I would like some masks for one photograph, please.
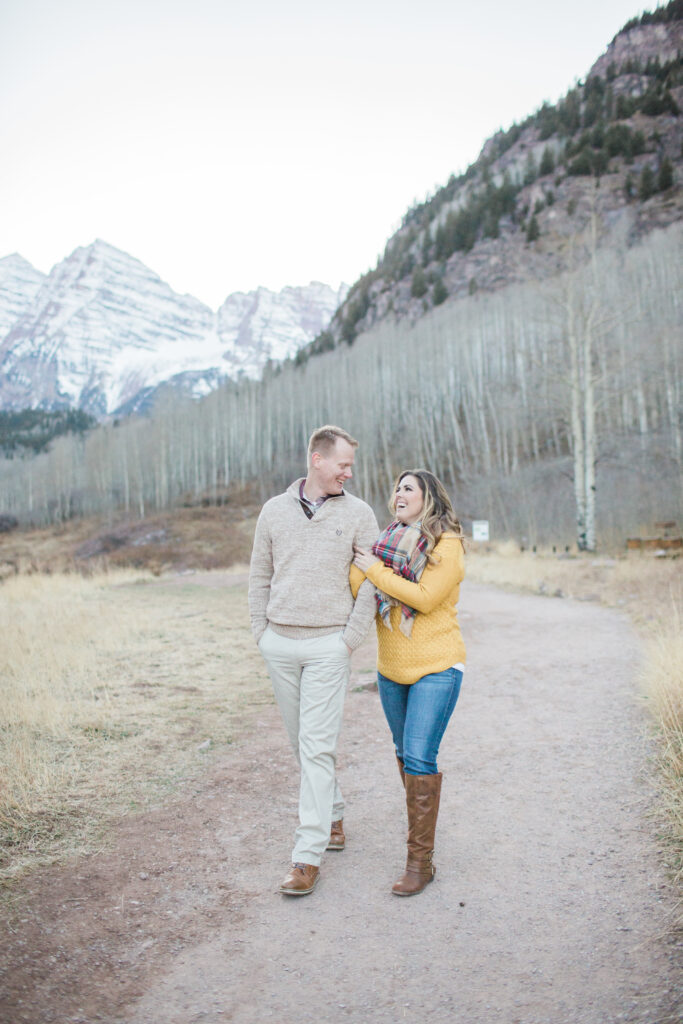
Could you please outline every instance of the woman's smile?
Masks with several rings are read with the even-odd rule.
[[[397,518],[407,524],[415,523],[421,518],[424,502],[424,497],[418,481],[414,476],[408,474],[401,479],[396,489],[394,499],[394,508]]]

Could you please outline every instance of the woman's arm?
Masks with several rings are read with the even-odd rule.
[[[445,600],[454,587],[464,578],[464,560],[462,544],[457,537],[442,537],[432,552],[439,561],[426,565],[419,582],[411,582],[396,574],[379,560],[372,563],[365,571],[367,578],[387,594],[419,612],[425,613],[432,610]]]
[[[349,582],[354,600],[356,599],[360,587],[367,577],[355,564],[351,563],[349,574]]]

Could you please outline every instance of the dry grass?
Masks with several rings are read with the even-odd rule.
[[[514,543],[472,549],[468,561],[468,579],[519,590],[592,601],[623,610],[629,614],[643,638],[642,689],[651,711],[657,734],[657,756],[661,794],[659,809],[667,844],[669,864],[680,896],[677,907],[678,924],[683,927],[683,577],[681,560],[640,554],[611,558],[585,556],[569,558],[548,553],[521,553]]]
[[[0,592],[0,708],[0,844],[0,880],[9,881],[29,866],[89,847],[103,834],[107,821],[131,808],[150,805],[202,765],[210,751],[229,743],[250,725],[255,708],[272,700],[265,669],[251,638],[243,584],[214,586],[154,583],[151,577],[118,572],[88,579],[77,575],[21,576],[5,581]]]
[[[621,555],[616,557],[556,555],[549,551],[523,552],[512,541],[496,545],[472,546],[468,549],[467,571],[469,579],[506,588],[599,603],[625,611],[640,628],[647,629],[657,622],[667,619],[673,594],[680,602],[682,560],[667,558],[656,558],[648,554]]]
[[[31,572],[53,573],[77,571],[83,574],[98,573],[112,567],[145,569],[156,575],[169,570],[225,568],[249,560],[255,520],[255,508],[245,503],[217,506],[199,506],[178,508],[150,515],[143,519],[133,516],[94,517],[70,520],[65,523],[43,528],[21,530],[0,535],[0,579]]]
[[[683,894],[683,618],[680,602],[672,602],[668,621],[659,623],[646,642],[645,659],[643,671],[643,687],[659,732],[658,763],[662,785],[661,805],[666,823],[665,836],[670,853],[670,866],[679,890]],[[683,929],[683,895],[678,908],[678,925]]]

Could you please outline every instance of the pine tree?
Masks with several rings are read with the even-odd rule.
[[[433,305],[436,306],[442,304],[448,296],[448,291],[442,279],[438,278],[434,285],[432,295]]]
[[[655,179],[653,169],[647,164],[643,169],[640,176],[638,194],[641,201],[645,201],[653,195],[655,191]]]
[[[428,287],[424,272],[421,266],[415,268],[413,273],[411,285],[411,295],[416,298],[420,298],[426,294]]]
[[[657,180],[657,190],[661,192],[666,191],[672,187],[674,179],[673,178],[673,167],[671,162],[668,157],[664,157],[660,164]]]
[[[536,241],[540,235],[540,230],[535,213],[531,218],[529,222],[526,234],[526,241],[530,243]]]
[[[555,165],[552,149],[549,146],[545,146],[540,163],[539,172],[541,177],[554,173]]]

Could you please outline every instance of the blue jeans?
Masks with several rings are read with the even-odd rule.
[[[450,668],[441,672],[424,676],[412,685],[398,684],[378,673],[378,688],[383,709],[392,734],[397,756],[402,760],[407,774],[416,775],[436,774],[438,769],[436,760],[441,740],[456,704],[459,695],[463,674],[460,670]]]

